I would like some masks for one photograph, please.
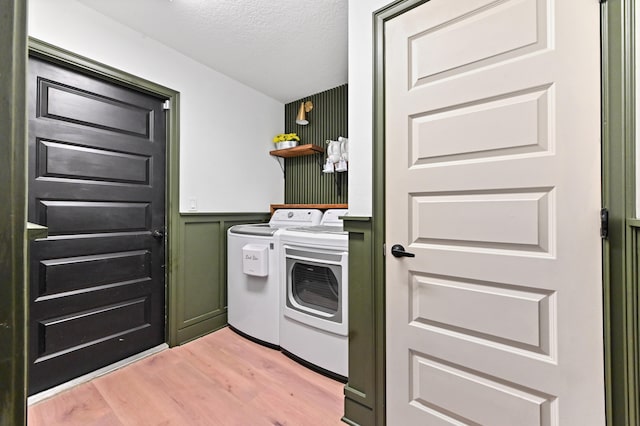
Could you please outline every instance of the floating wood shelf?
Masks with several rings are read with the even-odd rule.
[[[292,209],[318,209],[322,210],[333,209],[348,209],[348,204],[344,204],[271,204],[270,206],[271,210],[271,214],[273,214],[275,210],[283,208]]]
[[[324,148],[320,146],[312,144],[306,144],[290,148],[275,150],[270,151],[270,155],[286,158],[296,157],[316,154],[320,154],[324,153]]]

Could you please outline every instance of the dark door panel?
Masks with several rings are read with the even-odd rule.
[[[62,258],[53,258],[40,261],[40,287],[36,299],[44,297],[54,297],[62,293],[77,292],[94,288],[99,288],[106,285],[112,286],[141,279],[150,280],[150,252],[145,250],[129,251],[91,255],[74,256]]]
[[[45,118],[38,118],[38,125],[41,134],[45,134],[48,136],[43,139],[68,145],[91,148],[102,149],[113,152],[118,152],[142,155],[148,155],[152,154],[154,146],[148,138],[140,138],[125,134],[112,132],[101,129],[81,126]],[[78,129],[82,129],[82,132],[77,132]]]
[[[70,182],[66,179],[49,179],[45,180],[40,180],[37,184],[38,189],[42,195],[38,200],[30,200],[29,210],[35,213],[36,203],[42,201],[53,201],[74,200],[79,201],[83,200],[88,201],[98,201],[108,200],[109,194],[119,187],[125,187],[126,191],[124,191],[118,199],[119,202],[136,202],[150,196],[151,189],[144,187],[128,187],[124,184],[110,184],[106,185],[100,182],[90,181],[74,182]]]
[[[41,139],[36,142],[36,150],[38,162],[37,178],[54,178],[76,180],[87,180],[111,182],[119,182],[140,185],[149,185],[150,169],[150,155],[127,154],[112,150],[74,145],[67,142],[60,142]]]
[[[45,80],[39,80],[39,102],[38,115],[42,117],[99,128],[119,133],[123,133],[141,137],[148,138],[150,133],[149,126],[149,117],[152,112],[148,109],[130,105],[110,97],[104,97],[94,93],[87,93]]]
[[[153,230],[165,230],[165,122],[162,99],[105,81],[31,57],[29,63],[29,220],[49,227],[49,237],[32,243],[30,275],[30,394],[41,391],[165,342],[165,257],[164,240],[152,237]]]
[[[33,314],[43,319],[36,322],[40,330],[31,341],[36,353],[35,361],[36,363],[70,348],[91,345],[112,336],[148,327],[146,341],[154,338],[151,319],[154,296],[152,289],[152,280],[148,279],[125,281],[69,293],[58,293],[38,298],[38,305]],[[64,306],[59,307],[60,299],[66,299]],[[134,342],[135,349],[139,342]],[[88,357],[87,361],[93,361]],[[82,310],[77,309],[82,306]]]
[[[84,201],[61,201],[39,200],[36,204],[36,215],[43,218],[49,228],[50,235],[89,234],[112,232],[128,232],[143,231],[151,229],[150,202],[106,202]]]

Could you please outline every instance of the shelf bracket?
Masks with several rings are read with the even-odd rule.
[[[276,161],[279,165],[281,169],[283,174],[283,178],[285,178],[286,180],[285,158],[276,156],[272,156]],[[283,161],[280,161],[281,160]]]

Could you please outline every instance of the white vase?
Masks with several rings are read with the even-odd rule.
[[[291,141],[286,141],[278,142],[274,145],[276,145],[276,149],[282,149],[291,148],[297,146],[298,142],[294,140],[289,140]]]

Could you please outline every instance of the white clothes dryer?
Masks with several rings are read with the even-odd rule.
[[[287,227],[318,225],[322,217],[322,211],[315,209],[280,209],[275,211],[268,224],[253,224],[235,225],[228,230],[227,259],[227,296],[228,322],[231,328],[238,333],[259,343],[275,348],[279,347],[280,279],[280,259],[278,247],[278,232]]]
[[[343,230],[341,216],[347,215],[347,210],[339,209],[326,210],[320,226],[289,228],[280,233],[280,251],[282,266],[282,280],[280,334],[280,345],[283,352],[294,359],[320,372],[337,379],[346,382],[348,375],[348,234]]]

